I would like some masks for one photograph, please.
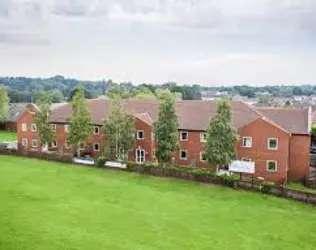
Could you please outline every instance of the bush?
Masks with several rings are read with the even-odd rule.
[[[269,193],[274,186],[275,186],[277,185],[273,182],[270,182],[267,181],[263,182],[261,191],[265,193]]]
[[[126,167],[127,165],[127,169],[132,170],[135,166],[136,164],[133,162],[129,161],[128,163],[127,161]]]
[[[238,177],[234,175],[225,175],[227,174],[221,176],[223,184],[228,186],[231,187],[235,187],[237,182],[240,180],[239,177]]]
[[[99,168],[104,167],[104,166],[106,162],[106,158],[103,156],[99,156],[98,158],[97,156],[96,162],[96,166]]]

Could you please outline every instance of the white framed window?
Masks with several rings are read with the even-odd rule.
[[[252,147],[252,137],[243,137],[242,142],[243,147],[250,148]]]
[[[98,135],[100,132],[100,128],[96,126],[95,125],[93,133],[96,135]]]
[[[26,123],[22,123],[22,132],[27,132],[27,124]]]
[[[277,150],[278,148],[278,139],[276,138],[268,138],[268,149],[271,150]]]
[[[145,161],[145,150],[143,149],[138,149],[140,148],[136,149],[136,163],[141,164],[143,164]]]
[[[179,154],[180,160],[187,160],[187,150],[180,150]]]
[[[27,147],[28,144],[28,140],[26,138],[22,138],[22,142],[21,140],[22,147]]]
[[[144,140],[144,130],[138,130],[137,133],[137,140]]]
[[[36,148],[38,146],[37,141],[36,139],[32,139],[31,144],[33,148]]]
[[[207,158],[206,160],[206,156],[205,152],[200,152],[200,161],[202,162],[206,162]]]
[[[206,132],[200,132],[200,141],[202,142],[206,142],[207,134]]]
[[[251,162],[253,161],[249,158],[244,157],[240,159],[242,160],[241,161],[247,162]]]
[[[31,124],[31,130],[32,132],[36,132],[37,130],[37,125],[35,124]]]
[[[53,140],[51,144],[53,148],[56,148],[58,145],[57,141],[55,140]]]
[[[69,131],[69,125],[64,125],[64,129],[65,133],[68,133]]]
[[[188,135],[189,135],[188,131],[180,131],[180,141],[188,141]]]
[[[58,130],[57,129],[57,125],[55,124],[51,124],[51,129],[54,131]]]
[[[93,150],[97,152],[101,151],[100,150],[100,144],[99,143],[95,143],[94,145],[93,143]]]
[[[266,162],[266,171],[269,172],[277,172],[277,161],[270,160]]]

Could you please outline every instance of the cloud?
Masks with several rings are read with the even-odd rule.
[[[1,0],[0,3],[0,18],[3,18],[8,16],[11,2],[10,0]]]

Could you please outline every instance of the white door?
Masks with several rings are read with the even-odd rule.
[[[136,149],[136,163],[141,164],[143,164],[145,161],[145,150],[141,149]]]

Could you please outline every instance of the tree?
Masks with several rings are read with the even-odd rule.
[[[156,156],[159,161],[166,162],[170,160],[172,156],[174,151],[178,149],[178,118],[176,113],[175,106],[176,100],[174,95],[168,90],[160,91],[159,97],[160,99],[160,104],[159,108],[158,119],[154,126],[154,135],[156,143]]]
[[[49,123],[51,114],[51,110],[50,108],[52,101],[52,97],[48,95],[47,95],[43,92],[42,94],[38,94],[36,101],[36,106],[37,104],[38,109],[35,115],[35,121],[37,128],[37,132],[42,146],[51,143],[55,135]]]
[[[125,109],[119,101],[114,101],[112,105],[110,113],[108,117],[104,122],[105,146],[105,154],[108,159],[114,160],[118,160],[127,161],[128,157],[128,152],[133,149],[135,142],[135,122],[134,117],[126,113]]]
[[[90,125],[91,119],[90,114],[86,107],[86,103],[84,93],[84,88],[80,85],[74,96],[71,105],[72,103],[72,115],[70,121],[70,129],[68,137],[68,142],[71,146],[73,150],[77,150],[77,156],[80,156],[80,144],[85,142],[87,138],[90,134],[92,130],[92,128]]]
[[[8,94],[6,88],[2,85],[0,85],[0,122],[4,122],[7,121],[8,117],[8,113],[9,105],[8,106],[9,101]]]
[[[238,138],[238,135],[236,131],[231,125],[231,102],[224,100],[218,101],[216,114],[211,121],[207,130],[207,137],[205,147],[206,160],[210,163],[216,164],[216,170],[218,173],[218,168],[220,168],[228,165],[232,160],[236,159],[236,146]]]
[[[71,91],[69,98],[69,100],[67,101],[71,102],[76,94],[79,90],[81,87],[82,89],[84,94],[84,98],[87,99],[92,99],[93,97],[92,93],[88,90],[86,89],[81,85],[78,86],[80,87],[77,87]]]

